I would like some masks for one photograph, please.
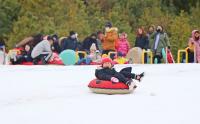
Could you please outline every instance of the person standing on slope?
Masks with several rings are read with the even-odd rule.
[[[162,26],[157,26],[156,31],[151,37],[154,39],[152,51],[153,51],[154,55],[153,59],[155,63],[155,59],[157,59],[157,62],[160,63],[161,63],[161,59],[163,58],[162,51],[163,47],[165,49],[167,46],[169,50],[170,48],[170,44],[169,39],[167,35],[167,33],[165,33]]]
[[[200,31],[196,30],[193,30],[192,33],[192,37],[189,39],[188,44],[190,52],[192,52],[194,55],[194,50],[195,52],[195,58],[192,59],[196,61],[194,62],[200,63]],[[189,56],[189,60],[191,60],[191,56]],[[190,53],[189,55],[191,55]]]

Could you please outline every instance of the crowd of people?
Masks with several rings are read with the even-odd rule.
[[[32,36],[26,38],[14,46],[21,50],[20,54],[16,55],[10,55],[10,60],[11,64],[19,64],[23,62],[33,62],[36,66],[40,60],[44,64],[48,64],[51,59],[54,52],[59,54],[63,51],[68,49],[76,51],[83,51],[88,55],[84,56],[79,54],[80,59],[77,62],[77,64],[91,64],[91,62],[100,63],[103,57],[108,56],[109,52],[117,53],[109,56],[115,63],[122,64],[128,63],[126,56],[129,51],[131,47],[128,40],[128,36],[126,32],[119,32],[117,27],[114,27],[111,22],[107,22],[103,31],[99,31],[91,34],[87,37],[81,42],[78,39],[78,33],[74,31],[70,31],[68,36],[59,38],[56,34],[52,35],[45,35],[39,34]],[[145,28],[141,27],[137,29],[135,43],[133,47],[137,47],[148,51],[152,51],[153,55],[153,60],[157,60],[158,63],[161,63],[163,58],[162,51],[163,48],[167,48],[170,49],[170,44],[169,39],[167,34],[164,30],[162,26],[158,26],[150,25],[147,31],[145,31]],[[200,33],[198,30],[194,30],[191,37],[188,42],[188,48],[189,62],[195,62],[200,63]],[[0,53],[5,59],[6,48],[4,42],[0,42]],[[0,60],[1,64],[5,64],[5,61],[1,61]],[[145,59],[147,56],[145,54]]]

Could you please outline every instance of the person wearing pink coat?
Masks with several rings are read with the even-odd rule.
[[[126,56],[126,55],[128,52],[130,48],[129,42],[128,42],[127,38],[127,34],[123,32],[123,33],[119,35],[119,38],[115,45],[116,51],[118,52],[120,52],[124,55],[122,56]]]
[[[188,44],[191,49],[193,48],[195,52],[195,58],[194,58],[197,63],[200,63],[200,31],[198,30],[193,30],[192,32],[192,36],[189,40]]]
[[[188,45],[191,51],[195,51],[195,59],[194,57],[195,61],[195,62],[200,63],[200,31],[196,30],[193,30],[192,32],[192,36],[189,40]]]

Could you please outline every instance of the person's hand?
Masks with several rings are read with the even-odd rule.
[[[120,80],[115,77],[111,77],[111,81],[115,83],[120,82],[118,81]]]

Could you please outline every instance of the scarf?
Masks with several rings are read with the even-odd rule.
[[[160,40],[159,41],[160,37],[160,33],[159,32],[156,36],[154,48],[154,50],[156,50],[158,46],[158,44]]]

